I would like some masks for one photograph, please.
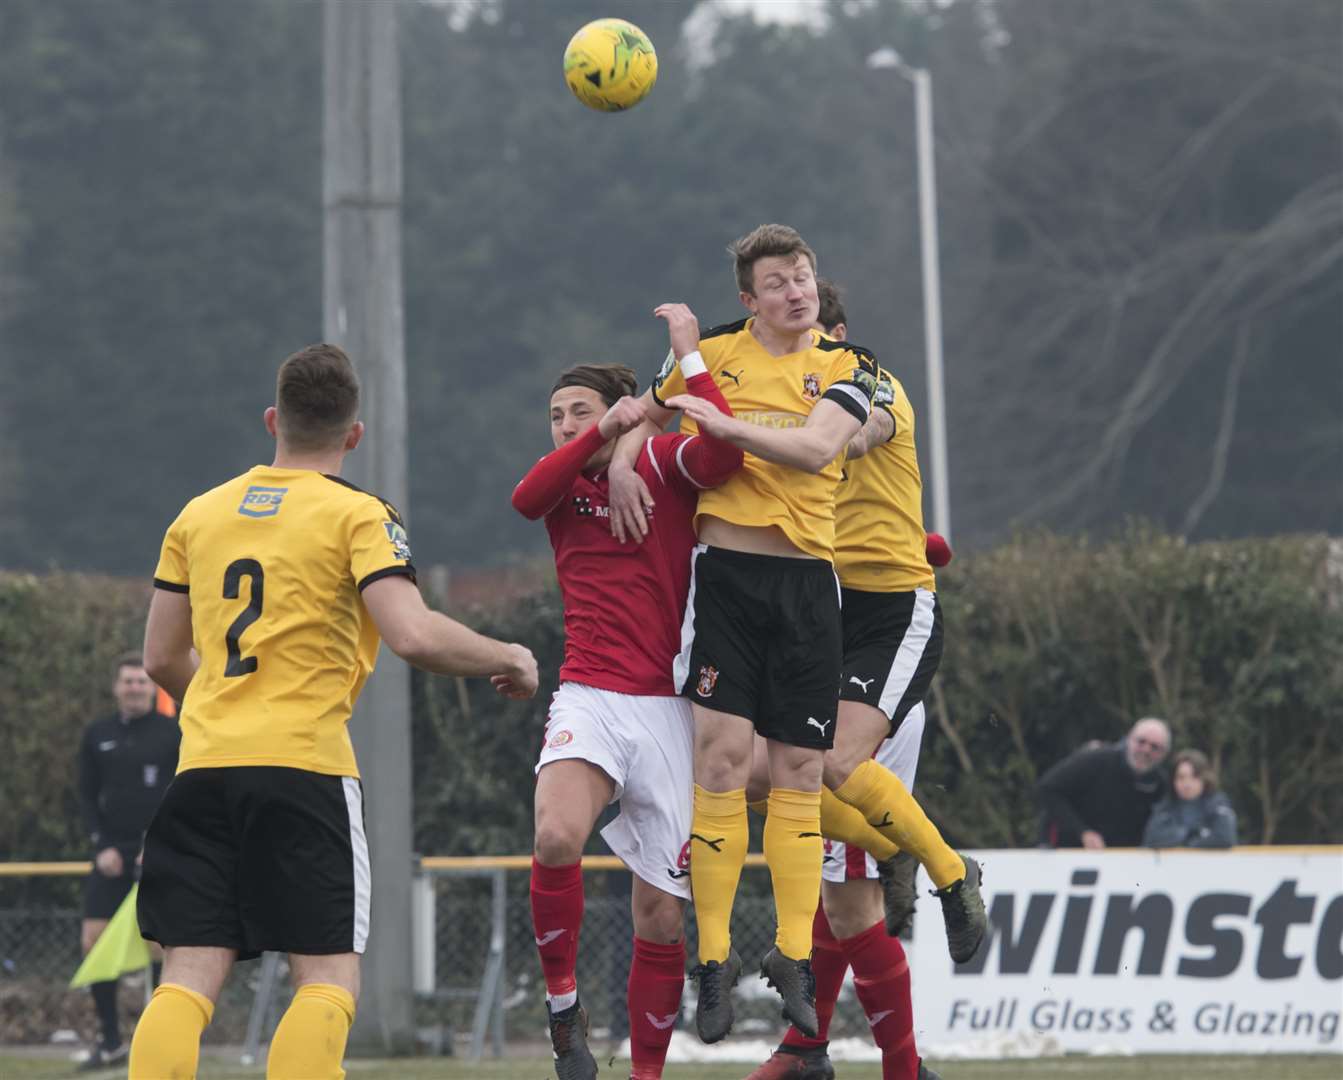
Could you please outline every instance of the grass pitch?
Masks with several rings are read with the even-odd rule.
[[[1056,1078],[1079,1080],[1228,1080],[1267,1076],[1279,1080],[1337,1080],[1343,1072],[1343,1059],[1336,1055],[1255,1057],[1236,1055],[1215,1057],[1152,1056],[1127,1058],[1065,1058],[984,1062],[929,1062],[945,1080],[1028,1080]],[[347,1061],[347,1080],[553,1080],[554,1074],[546,1057],[482,1061],[473,1065],[454,1058],[424,1058],[389,1061]],[[81,1076],[106,1077],[125,1076],[124,1069],[77,1075],[68,1062],[51,1056],[27,1057],[0,1054],[0,1076],[7,1080],[56,1080]],[[751,1065],[695,1065],[668,1066],[664,1080],[742,1080],[751,1070]],[[259,1080],[265,1076],[263,1068],[240,1069],[233,1059],[206,1054],[201,1063],[198,1080]],[[840,1062],[836,1066],[837,1080],[880,1080],[879,1065]],[[623,1080],[627,1075],[627,1062],[601,1063],[600,1080]]]

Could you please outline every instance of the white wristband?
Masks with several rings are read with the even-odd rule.
[[[696,375],[707,373],[707,367],[699,351],[695,350],[687,354],[680,359],[679,363],[682,374],[687,380]]]

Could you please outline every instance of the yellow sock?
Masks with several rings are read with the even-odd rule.
[[[768,810],[768,802],[766,798],[765,800],[760,800],[748,802],[748,808],[762,818],[767,816]]]
[[[865,850],[880,862],[894,857],[900,850],[898,846],[871,826],[861,812],[840,799],[828,788],[821,788],[820,826],[823,837]]]
[[[965,877],[964,863],[959,855],[948,846],[922,809],[895,775],[874,760],[867,760],[858,766],[834,794],[841,800],[859,810],[871,826],[899,847],[915,856],[925,868],[934,884],[941,889]]]
[[[730,921],[736,893],[748,846],[749,830],[744,789],[720,793],[707,791],[697,784],[694,789],[693,814],[691,832],[691,881],[699,933],[699,962],[726,961],[730,947]]]
[[[130,1049],[129,1080],[193,1080],[197,1070],[201,1034],[212,1018],[213,1004],[204,996],[181,985],[165,983],[157,988],[137,1024]]]
[[[812,932],[820,891],[823,841],[820,832],[820,793],[774,788],[769,795],[769,810],[764,831],[764,855],[770,871],[778,924],[775,944],[785,956],[795,960],[810,957]]]
[[[305,984],[298,990],[280,1022],[270,1045],[266,1075],[269,1080],[343,1080],[346,1074],[341,1066],[349,1030],[355,1014],[355,1003],[351,994],[343,988],[332,984]]]

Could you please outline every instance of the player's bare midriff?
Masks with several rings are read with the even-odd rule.
[[[802,559],[814,559],[814,556],[802,550],[792,543],[778,526],[747,526],[727,521],[715,516],[706,514],[699,517],[698,524],[698,540],[707,546],[755,554]]]

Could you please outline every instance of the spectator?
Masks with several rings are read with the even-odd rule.
[[[1122,740],[1097,748],[1084,747],[1049,769],[1040,780],[1037,789],[1043,808],[1041,835],[1041,846],[1098,849],[1109,846],[1132,847],[1141,843],[1145,826],[1153,808],[1166,788],[1160,766],[1170,748],[1169,726],[1161,719],[1145,718],[1138,721]]]
[[[144,833],[176,769],[180,732],[176,721],[155,711],[156,687],[147,674],[140,653],[119,657],[112,690],[117,712],[93,722],[85,729],[79,750],[79,796],[84,824],[94,852],[94,868],[87,881],[81,935],[82,952],[88,953],[133,886]],[[90,987],[100,1025],[100,1040],[91,1049],[80,1070],[92,1070],[126,1062],[128,1051],[121,1041],[117,1005],[117,981],[94,982]]]
[[[1198,750],[1184,750],[1174,755],[1171,789],[1154,810],[1146,826],[1142,842],[1144,846],[1159,848],[1180,847],[1211,848],[1228,848],[1237,844],[1237,825],[1235,812],[1225,794],[1218,791],[1216,775],[1207,757]]]

